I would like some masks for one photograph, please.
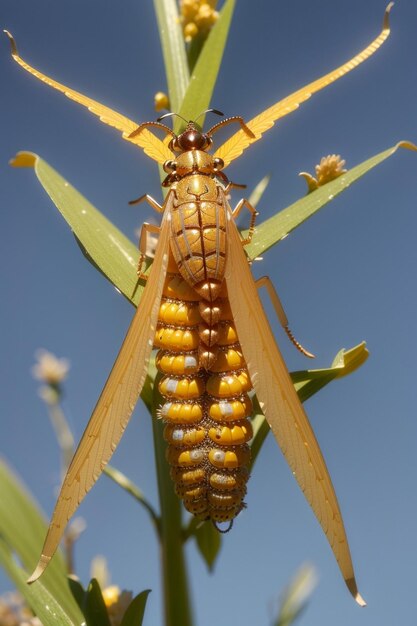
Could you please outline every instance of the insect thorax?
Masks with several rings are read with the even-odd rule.
[[[221,189],[211,175],[204,175],[197,173],[186,176],[176,183],[172,192],[174,196],[172,210],[172,242],[171,247],[178,269],[185,280],[205,299],[212,301],[218,297],[224,278],[226,254],[226,207]]]

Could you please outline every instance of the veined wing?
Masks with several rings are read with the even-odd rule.
[[[117,112],[82,94],[62,84],[47,76],[31,66],[22,59],[18,53],[15,41],[11,33],[6,30],[5,31],[10,40],[12,57],[15,61],[28,72],[46,84],[61,92],[69,98],[81,104],[98,117],[102,122],[115,128],[121,132],[124,139],[133,143],[143,148],[145,153],[151,158],[162,164],[167,160],[172,159],[173,155],[164,142],[147,129],[143,129],[140,134],[132,138],[129,136],[138,126],[138,124]]]
[[[256,287],[243,249],[241,239],[230,212],[229,214],[227,262],[225,278],[233,317],[242,351],[246,361],[251,380],[263,412],[284,455],[299,485],[322,527],[332,548],[347,586],[357,602],[361,605],[365,604],[357,589],[348,543],[341,514],[334,489],[323,457],[313,431],[295,390],[282,357],[276,343],[258,295]]]
[[[248,122],[247,125],[255,136],[251,137],[241,129],[219,147],[214,156],[223,159],[225,166],[241,155],[248,146],[259,139],[265,131],[271,128],[278,119],[285,116],[298,108],[300,104],[308,99],[314,94],[343,76],[374,54],[388,37],[390,32],[389,19],[389,13],[394,3],[390,1],[385,12],[382,32],[366,48],[347,62],[329,73],[311,83],[275,104]]]
[[[159,308],[169,254],[170,214],[168,209],[164,216],[155,257],[145,290],[116,360],[66,474],[55,508],[39,562],[28,582],[34,582],[44,571],[57,548],[69,520],[87,493],[99,477],[118,444],[129,420],[145,381],[156,327]]]

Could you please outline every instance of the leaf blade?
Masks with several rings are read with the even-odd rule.
[[[111,626],[107,610],[100,587],[96,579],[92,579],[89,584],[87,591],[85,605],[85,614],[87,622],[87,626]]]
[[[174,0],[154,0],[154,4],[162,48],[169,95],[171,109],[175,112],[179,110],[189,83],[189,75],[188,64],[183,36],[179,20],[177,4]]]
[[[220,12],[218,20],[211,30],[206,40],[195,66],[179,112],[181,116],[188,120],[194,118],[209,107],[224,51],[235,5],[235,0],[227,0]]]
[[[352,373],[364,364],[369,355],[365,341],[348,350],[343,349],[338,352],[330,367],[321,369],[297,371],[290,374],[298,395],[301,402],[305,402],[309,398],[335,379],[343,377]],[[251,464],[250,469],[252,469],[263,444],[270,430],[269,426],[261,411],[257,401],[254,405],[254,416],[252,419],[252,425],[254,434],[251,445]]]
[[[143,619],[146,607],[148,596],[151,590],[145,590],[138,594],[132,601],[126,611],[124,615],[120,626],[142,626]]]
[[[321,187],[282,210],[256,227],[252,242],[245,248],[248,256],[252,260],[286,237],[294,229],[299,226],[341,193],[347,190],[350,186],[375,167],[397,152],[398,148],[403,148],[417,152],[417,146],[407,141],[403,141],[390,148],[366,160],[349,170],[341,176]]]
[[[213,568],[221,547],[221,537],[219,532],[211,522],[205,522],[195,527],[194,534],[197,546],[201,556],[205,562],[210,572],[212,572]]]
[[[38,559],[40,548],[46,533],[47,524],[37,506],[25,488],[9,467],[5,461],[0,459],[0,490],[2,495],[0,499],[0,534],[8,550],[12,550],[17,554],[25,569],[29,570]],[[50,569],[45,575],[42,581],[42,588],[50,594],[69,617],[72,623],[81,623],[82,615],[71,594],[67,582],[67,571],[62,555],[59,551],[51,563]],[[26,583],[26,575],[12,567],[13,563],[7,566],[10,576],[12,573],[15,583],[23,576],[24,587],[22,593],[29,587]],[[3,552],[3,564],[6,568],[7,555],[4,547]]]
[[[56,626],[57,623],[61,626],[80,626],[84,621],[80,613],[80,620],[69,615],[43,584],[39,582],[32,586],[26,584],[27,573],[15,562],[12,552],[4,540],[0,537],[0,563],[14,583],[28,604],[39,618],[44,626]]]
[[[11,162],[12,167],[32,167],[40,183],[70,227],[82,247],[87,253],[87,257],[112,283],[127,298],[136,305],[139,300],[144,287],[138,284],[136,270],[138,254],[136,246],[122,233],[57,171],[52,168],[49,164],[36,154],[28,152],[19,152]]]

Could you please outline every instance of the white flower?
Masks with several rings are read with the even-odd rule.
[[[32,373],[35,379],[39,380],[53,386],[59,385],[67,376],[70,366],[70,364],[68,360],[64,358],[58,358],[53,354],[43,349],[37,351],[35,355],[38,361],[32,368]]]

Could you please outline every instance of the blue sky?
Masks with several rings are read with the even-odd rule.
[[[197,626],[215,623],[269,624],[281,589],[305,560],[314,563],[321,581],[299,625],[380,626],[410,623],[414,613],[417,508],[415,494],[417,425],[415,371],[417,302],[415,282],[416,238],[417,155],[400,150],[266,255],[260,273],[270,275],[278,289],[297,337],[317,354],[317,367],[327,366],[341,347],[348,348],[366,339],[372,357],[358,373],[331,385],[305,405],[330,469],[347,528],[360,591],[369,603],[367,609],[359,609],[346,591],[329,546],[272,439],[266,443],[249,484],[248,507],[225,540],[214,574],[209,576],[192,546],[188,552]],[[19,149],[31,150],[41,155],[133,239],[135,229],[152,216],[145,205],[129,208],[126,202],[146,192],[160,199],[157,169],[142,153],[77,106],[27,75],[10,60],[6,37],[0,47],[2,141],[0,147],[3,298],[2,308],[2,375],[0,451],[17,470],[49,516],[60,469],[56,443],[30,371],[36,349],[43,347],[71,360],[72,368],[66,388],[65,409],[78,439],[114,360],[133,310],[83,258],[65,224],[29,170],[12,170],[6,163]],[[349,168],[403,139],[417,142],[416,2],[399,0],[392,12],[392,37],[371,60],[309,101],[279,124],[228,169],[230,177],[252,188],[266,172],[273,176],[259,208],[263,220],[305,193],[298,171],[311,171],[324,154],[341,153]],[[166,86],[152,2],[128,0],[121,3],[73,0],[31,2],[27,0],[0,8],[1,26],[13,31],[23,57],[51,76],[139,121],[154,120],[153,94]],[[380,31],[384,1],[305,0],[237,2],[232,30],[212,105],[228,114],[248,118],[354,55]],[[145,626],[161,623],[157,544],[145,514],[119,489],[103,477],[79,509],[89,525],[77,548],[78,572],[87,582],[91,558],[100,553],[107,556],[114,583],[134,591],[151,588]],[[155,506],[157,499],[149,417],[139,404],[113,462],[141,486]],[[274,324],[290,370],[309,367]],[[0,573],[0,593],[11,585]]]

